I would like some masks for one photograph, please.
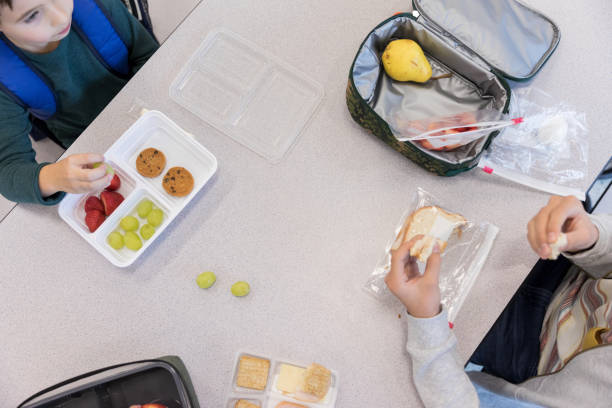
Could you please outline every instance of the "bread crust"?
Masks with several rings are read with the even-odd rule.
[[[422,207],[414,211],[406,220],[402,228],[398,234],[392,248],[395,250],[410,239],[413,238],[408,235],[413,223],[422,213],[433,210],[438,213],[442,214],[449,219],[457,219],[457,226],[454,228],[453,233],[459,233],[461,228],[467,221],[464,217],[459,214],[449,212],[437,206],[430,205]],[[421,255],[425,248],[426,247],[418,247],[411,251],[411,256],[418,257],[420,261],[425,262],[428,256],[424,257]],[[441,254],[446,248],[448,243],[440,239],[436,239],[440,249]]]

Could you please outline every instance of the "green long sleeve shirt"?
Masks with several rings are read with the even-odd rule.
[[[55,92],[57,101],[57,114],[45,123],[64,146],[70,146],[128,81],[113,74],[105,68],[79,36],[72,29],[54,51],[44,54],[36,54],[23,51],[31,63],[48,77]],[[48,197],[42,197],[38,183],[40,169],[49,163],[37,163],[29,137],[32,126],[27,111],[3,92],[0,92],[0,193],[8,199],[17,202],[26,202],[53,205],[60,201],[66,193],[60,192]],[[146,30],[127,10],[120,0],[101,0],[121,38],[126,42],[129,54],[129,63],[132,75],[141,67],[156,50],[158,46],[154,39]]]

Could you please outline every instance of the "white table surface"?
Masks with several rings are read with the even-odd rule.
[[[455,323],[461,358],[467,359],[535,262],[525,238],[525,224],[546,201],[548,195],[493,178],[477,170],[448,179],[424,171],[351,121],[344,99],[348,70],[362,39],[374,26],[395,12],[408,9],[409,1],[267,1],[209,0],[199,5],[67,153],[104,151],[134,122],[127,112],[137,96],[150,108],[163,111],[218,157],[220,171],[144,256],[128,269],[116,269],[57,216],[57,209],[21,204],[0,224],[2,242],[0,300],[0,368],[0,407],[11,407],[40,389],[77,374],[114,363],[177,354],[186,362],[202,407],[221,407],[225,402],[236,352],[247,349],[268,356],[320,362],[340,372],[339,407],[380,407],[419,406],[410,378],[410,366],[404,350],[404,326],[397,314],[402,308],[385,306],[367,296],[361,289],[379,258],[399,218],[419,186],[454,204],[453,209],[474,220],[490,220],[502,229],[488,261]],[[168,90],[172,80],[209,31],[223,26],[252,41],[308,74],[325,87],[326,97],[296,146],[280,164],[272,165],[169,100]],[[612,122],[609,110],[612,25],[612,13],[606,0],[592,1],[586,6],[549,0],[529,1],[561,26],[561,46],[532,83],[587,112],[590,129],[590,178],[594,177],[610,155],[609,132]],[[194,282],[195,275],[208,269],[219,277],[214,287],[204,292]],[[228,292],[232,281],[247,280],[253,289],[249,297],[237,299]]]

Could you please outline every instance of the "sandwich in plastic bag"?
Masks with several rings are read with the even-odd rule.
[[[416,256],[420,271],[424,271],[424,265],[432,251],[435,244],[439,245],[442,259],[439,280],[442,303],[448,312],[449,321],[453,322],[487,258],[499,229],[486,221],[478,223],[468,220],[460,214],[454,212],[430,194],[419,188],[416,193],[412,204],[403,215],[385,249],[384,255],[369,278],[365,287],[366,291],[381,300],[392,298],[384,280],[391,267],[391,251],[417,235],[424,235],[411,249],[411,256]]]
[[[573,195],[584,201],[588,180],[588,130],[584,113],[577,112],[567,104],[556,100],[550,95],[536,88],[523,88],[514,91],[510,112],[510,117],[523,117],[524,121],[520,125],[506,128],[494,139],[490,146],[484,153],[478,165],[487,173],[497,175],[525,185],[557,195]]]

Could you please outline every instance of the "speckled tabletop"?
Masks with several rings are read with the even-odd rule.
[[[202,407],[220,407],[225,403],[236,352],[246,350],[278,358],[321,362],[340,373],[339,407],[383,407],[416,406],[420,404],[410,379],[410,366],[404,350],[405,333],[398,306],[384,305],[367,296],[362,289],[403,211],[409,204],[417,186],[430,191],[470,219],[487,220],[501,227],[493,251],[454,324],[461,357],[467,359],[537,259],[525,240],[525,224],[546,201],[548,195],[493,178],[477,170],[449,179],[429,174],[356,125],[349,116],[344,99],[348,69],[363,38],[374,26],[395,12],[407,9],[409,1],[267,1],[209,0],[199,5],[67,153],[104,151],[134,122],[128,112],[136,96],[149,108],[161,110],[210,150],[219,159],[218,173],[137,262],[127,269],[116,269],[57,216],[57,209],[21,204],[0,224],[2,242],[0,299],[0,407],[12,407],[36,391],[67,378],[105,365],[170,354],[180,355],[190,371]],[[249,39],[322,83],[326,97],[295,147],[282,162],[274,166],[178,106],[168,95],[169,85],[208,32],[221,26]],[[606,0],[591,1],[587,7],[550,0],[529,1],[560,25],[563,36],[558,50],[532,83],[587,113],[590,127],[590,178],[594,177],[610,155],[609,131],[612,125],[608,99],[612,90],[611,11]],[[217,272],[218,282],[206,292],[195,286],[194,277],[205,269]],[[236,280],[249,280],[253,291],[247,298],[232,298],[228,287]]]

